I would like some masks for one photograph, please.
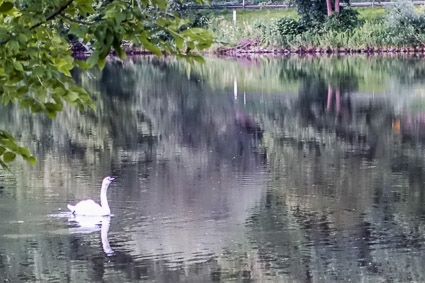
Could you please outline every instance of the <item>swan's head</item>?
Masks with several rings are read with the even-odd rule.
[[[115,178],[108,176],[104,178],[102,184],[107,186],[111,183],[112,183],[113,180],[115,180]]]

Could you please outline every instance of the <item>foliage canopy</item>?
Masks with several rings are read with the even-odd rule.
[[[87,69],[97,66],[102,69],[112,49],[120,58],[125,58],[126,54],[120,45],[124,39],[159,56],[165,52],[186,58],[189,62],[202,61],[202,57],[192,51],[208,49],[213,42],[213,34],[203,29],[191,27],[189,21],[181,18],[167,10],[167,1],[163,0],[11,0],[0,0],[0,99],[3,105],[14,103],[34,113],[43,112],[53,119],[66,103],[77,106],[83,110],[94,107],[90,95],[83,89],[75,84],[70,72],[76,66]],[[0,165],[5,168],[7,163],[13,161],[17,154],[34,164],[35,160],[28,150],[17,145],[13,137],[5,131],[0,129]],[[72,55],[69,42],[78,38],[82,43],[91,45],[91,56],[86,60],[76,60]],[[169,40],[164,40],[157,36],[160,32],[167,34]]]

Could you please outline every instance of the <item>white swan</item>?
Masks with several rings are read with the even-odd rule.
[[[70,211],[74,214],[79,215],[94,215],[101,216],[110,215],[111,213],[108,203],[107,196],[107,190],[110,184],[115,178],[110,177],[108,176],[103,179],[100,196],[101,201],[101,205],[100,205],[91,199],[84,200],[79,202],[75,205],[68,204],[67,206]]]

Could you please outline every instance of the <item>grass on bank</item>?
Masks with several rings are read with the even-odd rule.
[[[211,10],[200,12],[207,18],[204,27],[214,32],[219,39],[234,45],[244,38],[259,39],[263,46],[286,48],[292,50],[303,48],[311,48],[334,49],[343,47],[353,49],[383,48],[388,49],[399,48],[422,47],[425,42],[425,7],[415,7],[407,2],[400,2],[396,8],[371,7],[351,8],[358,12],[359,24],[354,28],[344,31],[332,29],[308,30],[296,33],[282,34],[282,30],[288,31],[295,25],[299,17],[294,9],[270,9],[248,10],[237,10],[237,25],[233,24],[233,10]],[[278,22],[283,18],[296,20],[285,22],[282,29],[282,22]]]
[[[283,17],[287,17],[297,19],[299,18],[297,13],[294,8],[289,8],[287,9],[267,9],[245,10],[237,10],[237,26],[243,27],[244,23],[252,24],[257,22],[261,22],[266,23],[272,20],[276,20]],[[359,12],[359,19],[368,20],[382,20],[385,16],[385,8],[379,7],[361,7],[357,8],[352,8]],[[224,9],[222,10],[203,10],[202,13],[207,15],[211,18],[216,17],[220,17],[225,21],[233,23],[233,10],[229,9]]]
[[[240,23],[244,22],[253,23],[259,20],[262,21],[268,21],[272,19],[278,19],[283,17],[299,18],[294,8],[290,8],[288,9],[267,9],[245,10],[237,10],[237,22]],[[224,10],[204,11],[204,13],[210,14],[210,16],[218,17],[222,16],[224,20],[231,22],[233,21],[233,10],[229,9],[222,9]]]

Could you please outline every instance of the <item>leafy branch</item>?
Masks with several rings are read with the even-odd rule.
[[[65,19],[71,22],[72,22],[85,25],[91,25],[95,24],[93,22],[83,21],[76,19],[71,18],[65,15],[63,15],[61,14],[60,16]]]
[[[105,66],[107,56],[114,50],[119,57],[125,58],[126,54],[121,46],[122,40],[131,41],[134,45],[149,51],[158,56],[162,56],[164,52],[186,59],[190,62],[203,62],[202,57],[195,52],[208,48],[215,42],[212,34],[206,30],[191,27],[190,22],[168,13],[166,0],[140,0],[134,1],[116,0],[112,1],[98,0],[37,0],[22,0],[18,1],[0,0],[0,102],[5,105],[9,103],[19,104],[20,108],[27,109],[34,113],[43,113],[54,119],[67,103],[79,107],[82,111],[95,107],[88,92],[77,85],[71,76],[71,70],[76,67],[87,69],[97,66],[101,69]],[[9,162],[13,161],[18,154],[31,163],[35,160],[24,148],[17,146],[12,136],[4,131],[0,130],[0,165],[4,167]],[[93,52],[87,60],[75,60],[70,47],[70,38],[82,39],[84,44],[90,42]],[[48,11],[46,17],[39,11]]]
[[[7,163],[14,161],[17,155],[19,155],[32,164],[36,163],[35,162],[35,158],[30,154],[29,150],[23,147],[18,146],[15,141],[12,135],[7,132],[3,130],[0,130],[0,166],[5,169],[8,169]]]
[[[30,29],[31,30],[51,20],[64,11],[74,0],[68,0],[68,1],[61,6],[60,6],[55,10],[47,17],[45,21],[41,21],[31,26]]]
[[[61,6],[60,6],[50,14],[50,15],[46,17],[46,20],[42,21],[39,22],[29,27],[29,30],[32,30],[41,25],[51,20],[64,11],[74,0],[68,0],[68,1]],[[13,36],[13,35],[8,38],[4,40],[0,41],[0,45],[3,45],[10,41],[13,37],[17,37],[15,36],[17,35]],[[7,12],[13,8],[14,7],[9,5],[10,9],[7,9],[3,12]],[[9,2],[4,2],[7,3],[11,3]]]

